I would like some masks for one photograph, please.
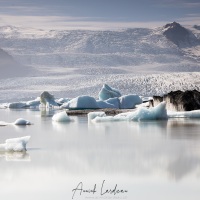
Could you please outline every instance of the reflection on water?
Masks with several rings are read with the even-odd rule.
[[[5,113],[10,113],[7,115],[8,121],[12,121],[11,119],[22,117],[29,119],[35,125],[17,129],[10,126],[0,128],[0,143],[8,138],[31,135],[31,140],[28,146],[28,151],[26,155],[14,155],[0,154],[0,162],[0,187],[7,191],[6,199],[12,199],[13,195],[19,193],[15,189],[26,180],[26,184],[27,194],[33,194],[37,190],[41,192],[36,193],[43,196],[33,196],[37,199],[61,199],[71,199],[71,193],[72,187],[81,181],[92,184],[99,181],[106,179],[111,185],[116,183],[121,184],[130,191],[126,199],[166,199],[162,196],[163,192],[168,194],[168,199],[183,199],[189,196],[197,200],[200,196],[200,156],[200,121],[196,120],[183,119],[163,121],[129,122],[99,123],[88,123],[87,117],[72,117],[74,121],[70,123],[60,123],[52,122],[51,117],[56,111],[47,112],[34,110],[30,111],[23,110],[15,111],[0,110],[0,121],[4,120]],[[6,184],[11,183],[8,181],[12,181],[11,189],[12,195],[6,190]],[[28,162],[5,162],[9,160],[15,161],[20,160],[30,159]],[[85,195],[80,197],[77,199],[85,199]],[[0,193],[0,197],[4,197],[4,193]],[[34,188],[31,187],[32,183],[35,184]],[[145,193],[139,192],[144,190],[147,191]],[[172,189],[176,193],[171,192]]]
[[[31,161],[29,154],[25,152],[0,152],[0,158],[5,158],[6,161],[18,161],[16,162],[21,161]]]

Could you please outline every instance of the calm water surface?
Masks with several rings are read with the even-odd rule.
[[[157,200],[182,199],[180,200],[190,199],[195,200],[200,198],[200,120],[179,119],[164,121],[134,122],[122,122],[91,124],[87,122],[87,117],[73,117],[74,121],[69,123],[53,123],[51,119],[52,115],[57,111],[19,110],[0,109],[0,121],[12,122],[21,117],[30,120],[34,125],[25,127],[13,126],[0,127],[0,143],[3,143],[6,139],[30,135],[31,139],[27,147],[27,153],[0,153],[0,199],[9,200],[55,200],[84,199],[114,199],[141,200],[152,199]],[[80,182],[83,190],[93,190],[96,183],[95,193],[78,192],[71,192],[77,187]],[[114,190],[117,183],[117,189],[128,192],[117,194],[103,193],[107,190]]]

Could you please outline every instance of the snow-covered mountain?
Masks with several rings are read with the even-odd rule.
[[[18,61],[25,65],[40,66],[50,66],[82,68],[87,68],[102,67],[127,67],[132,71],[172,71],[200,71],[198,61],[200,56],[198,55],[199,41],[197,37],[189,30],[174,22],[166,25],[164,27],[153,29],[138,28],[114,31],[97,31],[75,30],[50,31],[38,30],[8,26],[0,27],[0,35],[1,47],[8,52]],[[190,46],[186,45],[181,44],[190,44]]]
[[[9,26],[0,27],[0,47],[14,57],[14,59],[26,66],[32,66],[35,70],[34,74],[31,72],[28,77],[15,78],[0,80],[0,102],[15,99],[20,99],[39,96],[41,92],[46,91],[52,92],[57,97],[74,97],[80,95],[89,95],[97,97],[101,87],[105,83],[120,90],[124,94],[134,93],[146,96],[159,95],[179,89],[180,90],[195,89],[199,90],[200,86],[200,47],[199,43],[200,37],[200,31],[194,27],[184,27],[174,22],[158,28],[152,29],[138,28],[114,31],[68,30],[55,31],[39,30],[28,28],[21,28]],[[15,71],[12,75],[15,76]]]
[[[179,47],[190,47],[200,45],[200,40],[189,30],[180,25],[179,23],[174,22],[165,25],[163,31],[163,33],[166,37],[168,39],[171,41]]]

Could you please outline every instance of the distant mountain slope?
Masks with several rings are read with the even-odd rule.
[[[27,75],[30,71],[28,70],[31,69],[24,66],[21,65],[13,59],[13,57],[6,52],[4,50],[0,49],[0,79],[5,78],[16,77],[23,76]]]
[[[0,35],[1,47],[11,54],[15,59],[25,65],[30,65],[37,68],[44,67],[61,67],[81,69],[81,74],[88,73],[88,69],[91,68],[94,74],[94,68],[121,68],[117,71],[120,73],[125,69],[125,73],[145,71],[161,71],[165,72],[176,71],[200,71],[200,66],[199,62],[200,56],[198,53],[200,47],[198,38],[189,30],[174,22],[159,28],[153,29],[137,28],[114,31],[68,30],[55,31],[55,30],[50,31],[38,30],[8,26],[0,27]]]

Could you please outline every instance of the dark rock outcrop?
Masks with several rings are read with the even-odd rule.
[[[166,104],[167,109],[171,110],[180,111],[187,111],[196,110],[200,109],[200,92],[199,92],[196,90],[183,91],[177,90],[179,91],[173,91],[167,94],[162,97],[157,96],[153,96],[153,105],[155,106],[161,102],[164,101],[166,101],[167,105]]]
[[[167,39],[168,39],[179,47],[187,47],[194,46],[200,44],[200,42],[193,33],[189,30],[185,28],[178,23],[177,22],[173,22],[173,23],[166,24],[163,28],[164,30],[163,34],[165,35]]]

